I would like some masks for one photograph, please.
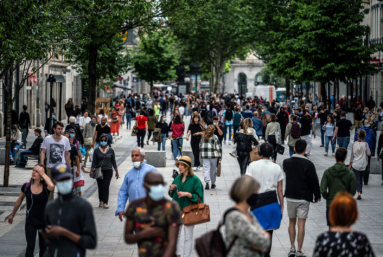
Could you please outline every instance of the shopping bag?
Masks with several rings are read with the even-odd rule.
[[[94,161],[93,160],[94,148],[90,148],[90,150],[89,155],[90,153],[89,158],[90,162]]]
[[[283,155],[285,150],[285,147],[279,144],[278,144],[276,148],[277,153]]]
[[[258,145],[257,147],[253,148],[251,152],[250,153],[250,162],[257,161],[261,159],[261,158],[258,153],[259,149]]]
[[[220,177],[221,173],[221,162],[219,162],[217,168],[217,172],[216,176],[219,177]]]
[[[276,132],[275,130],[275,134],[276,142],[277,144],[281,144],[282,143],[280,135],[280,131],[278,129]]]

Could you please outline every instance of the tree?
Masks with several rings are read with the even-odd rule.
[[[0,3],[0,77],[2,81],[5,94],[6,104],[5,122],[6,138],[6,148],[3,186],[7,187],[9,184],[10,147],[11,145],[11,124],[12,126],[11,112],[13,104],[24,85],[26,80],[31,76],[30,74],[38,71],[43,65],[42,58],[46,62],[51,58],[58,47],[63,48],[63,45],[56,41],[60,34],[60,24],[55,23],[52,17],[51,8],[55,3],[55,1],[31,0],[18,1],[8,0],[2,0]]]
[[[155,81],[175,80],[177,77],[175,68],[179,63],[179,58],[175,46],[175,39],[172,33],[171,33],[166,29],[161,29],[160,31],[152,33],[145,37],[141,38],[141,41],[139,45],[139,50],[132,59],[135,72],[140,79],[147,81],[150,85],[150,95],[153,95],[153,85]]]
[[[276,83],[275,84],[276,86],[283,87],[285,86],[285,81],[281,78],[275,75],[271,70],[267,64],[265,67],[263,67],[260,74],[261,74],[262,82],[268,84]]]

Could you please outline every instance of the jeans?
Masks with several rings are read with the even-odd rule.
[[[351,169],[354,173],[356,177],[357,191],[358,192],[362,193],[363,181],[362,181],[363,179],[364,171],[359,171],[353,168],[351,168]]]
[[[250,159],[250,152],[241,151],[237,151],[237,156],[238,156],[237,160],[239,164],[240,168],[241,175],[245,175],[248,163]]]
[[[177,243],[176,248],[176,255],[181,255],[184,257],[190,257],[192,256],[193,244],[193,237],[194,225],[188,226],[180,225],[179,230]],[[180,253],[182,253],[181,248],[181,237],[182,227],[184,230],[184,248],[183,255]]]
[[[203,159],[203,165],[204,181],[208,184],[211,180],[211,184],[215,184],[216,180],[217,168],[217,159],[219,158],[205,158],[207,159]]]
[[[109,196],[109,192],[110,182],[112,178],[113,174],[113,170],[102,170],[103,174],[103,178],[96,179],[98,187],[99,202],[100,201],[102,201],[104,203],[108,203]]]
[[[146,133],[146,129],[138,129],[137,132],[137,143],[138,147],[139,147],[143,148],[144,146],[144,140]]]
[[[15,144],[12,148],[10,154],[11,159],[14,159],[18,150],[20,149],[20,145],[19,144]]]
[[[181,153],[179,147],[180,146],[182,150],[183,140],[184,139],[174,139],[170,142],[172,142],[172,149],[174,160],[177,158],[177,155],[181,155]]]
[[[24,150],[26,151],[21,151],[19,155],[20,162],[23,163],[25,162],[25,155],[32,155],[33,153],[33,151],[29,150]]]
[[[173,105],[174,104],[170,103],[170,111],[172,114],[173,110]]]
[[[371,156],[368,156],[368,166],[367,166],[365,171],[364,174],[363,178],[364,180],[364,184],[367,185],[369,180],[370,166],[370,164]]]
[[[126,113],[127,125],[127,129],[130,129],[131,127],[132,114],[130,113]]]
[[[232,125],[226,125],[224,126],[223,137],[224,141],[226,141],[227,128],[229,128],[229,140],[228,138],[229,142],[231,139],[232,129]]]
[[[321,138],[321,145],[324,145],[324,138],[325,132],[322,128],[324,125],[325,124],[320,124]]]
[[[239,130],[240,125],[233,125],[233,131],[234,137],[236,134]]]
[[[335,142],[332,141],[332,138],[334,137],[330,136],[325,136],[325,152],[328,153],[328,150],[330,142],[331,142],[332,153],[334,154],[335,150]]]
[[[165,133],[160,134],[162,135],[162,150],[165,151],[166,138],[167,134]],[[160,141],[159,143],[158,141],[158,151],[160,151],[161,145]]]
[[[199,144],[201,140],[201,138],[199,135],[198,137],[192,136],[191,141],[191,146],[194,158],[194,167],[199,167],[200,165],[200,151]]]
[[[125,115],[122,115],[122,123],[126,122],[125,121]]]
[[[272,155],[272,160],[276,161],[277,157],[276,147],[277,147],[276,139],[275,135],[269,135],[268,138],[268,143],[269,143],[273,146],[274,152],[273,157]]]
[[[39,241],[39,246],[40,250],[39,255],[40,257],[44,256],[45,250],[46,250],[46,246],[45,239],[41,236],[43,235],[36,230],[40,228],[33,225],[26,221],[25,226],[25,235],[27,243],[27,246],[25,256],[28,257],[34,257],[34,252],[36,240],[36,234],[38,233]]]
[[[337,138],[337,142],[340,148],[341,147],[345,147],[343,148],[347,149],[350,141],[350,137],[339,137]]]
[[[294,153],[295,155],[294,147],[289,146],[289,150],[290,158]]]
[[[85,145],[86,152],[84,162],[84,168],[85,166],[87,161],[89,156],[90,156],[90,149],[91,149],[90,145]]]

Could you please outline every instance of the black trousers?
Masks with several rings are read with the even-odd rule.
[[[237,156],[238,156],[237,160],[239,164],[240,168],[241,175],[244,175],[246,173],[246,169],[250,158],[250,152],[241,151],[237,151]]]
[[[265,138],[266,127],[263,127],[262,130],[262,139],[266,139]]]
[[[146,129],[138,129],[137,132],[137,143],[138,147],[139,147],[143,148],[144,146],[144,140],[146,133]]]
[[[34,256],[34,252],[36,240],[37,232],[39,237],[39,245],[40,251],[38,256],[43,257],[44,254],[46,249],[46,245],[45,240],[42,236],[43,235],[36,230],[41,228],[37,227],[31,224],[26,222],[25,227],[25,233],[27,244],[27,246],[25,256],[28,257],[32,257]],[[41,229],[43,228],[42,226]]]
[[[200,155],[200,151],[199,144],[201,140],[201,138],[199,137],[192,136],[191,141],[191,146],[194,158],[194,167],[199,167],[200,165],[200,159],[199,161]]]
[[[281,125],[281,138],[282,144],[284,144],[285,136],[286,126],[282,127]]]
[[[264,253],[264,257],[270,257],[271,248],[272,246],[272,242],[273,230],[270,230],[265,232],[269,233],[270,237],[270,246],[268,250]]]
[[[148,132],[148,136],[147,141],[149,141],[152,135],[154,130],[150,130],[149,128]]]
[[[371,156],[368,156],[368,165],[364,173],[364,178],[363,178],[365,186],[366,185],[367,185],[369,181],[370,168],[370,164]],[[382,173],[382,177],[383,179],[383,175]]]
[[[272,155],[272,160],[276,161],[277,157],[276,147],[277,147],[276,139],[275,135],[269,135],[268,138],[268,143],[269,143],[273,146],[274,152],[273,157]]]
[[[109,196],[109,192],[110,182],[112,178],[113,174],[113,170],[102,170],[103,174],[103,179],[97,179],[99,201],[101,201],[104,203],[108,203]]]

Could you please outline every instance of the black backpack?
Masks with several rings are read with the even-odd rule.
[[[211,109],[210,111],[206,111],[204,119],[205,119],[205,123],[211,125],[209,124],[213,124],[213,119],[215,115],[213,111]]]
[[[231,121],[233,118],[233,111],[231,109],[227,109],[226,111],[225,118],[226,120]]]

